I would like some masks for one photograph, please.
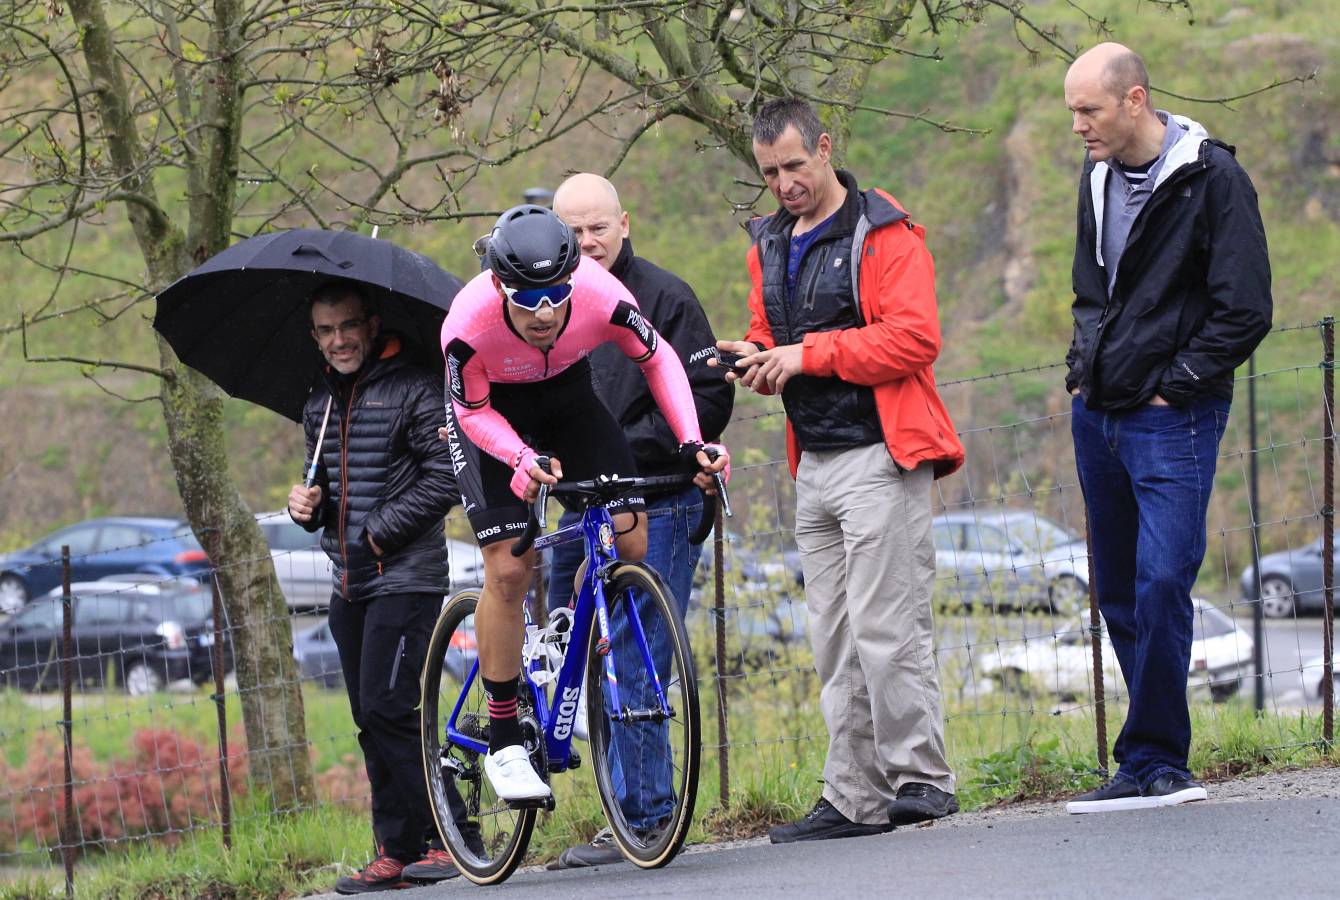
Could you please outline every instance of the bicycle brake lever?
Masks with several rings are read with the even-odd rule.
[[[722,511],[725,517],[733,517],[733,513],[731,507],[726,487],[726,481],[722,474],[718,472],[713,474],[717,494],[720,500]]]

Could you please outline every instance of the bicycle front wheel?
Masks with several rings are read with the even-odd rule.
[[[512,873],[524,858],[537,816],[536,809],[514,809],[496,796],[483,770],[483,752],[448,738],[448,727],[488,747],[488,704],[476,664],[475,613],[481,592],[467,589],[452,597],[439,616],[430,641],[422,679],[421,734],[424,768],[432,810],[439,832],[463,874],[477,884],[499,884]],[[454,721],[452,716],[461,695],[465,695]]]
[[[692,822],[702,750],[697,686],[687,634],[668,589],[656,571],[635,562],[616,565],[604,585],[610,616],[611,645],[599,646],[599,624],[593,620],[587,672],[587,714],[592,760],[600,799],[614,836],[626,858],[642,868],[657,868],[671,861],[682,846]],[[649,669],[629,617],[634,609],[655,671]],[[658,679],[666,703],[662,706],[654,688]],[[614,678],[606,671],[607,659],[613,662]]]

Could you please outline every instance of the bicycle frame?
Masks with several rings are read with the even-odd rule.
[[[555,774],[575,765],[572,752],[572,730],[581,693],[593,616],[599,623],[599,644],[604,646],[604,670],[609,686],[613,710],[611,717],[620,722],[628,718],[644,719],[673,716],[660,682],[639,616],[633,603],[626,603],[628,622],[656,695],[657,711],[636,711],[624,709],[619,699],[618,680],[611,652],[610,615],[604,592],[604,579],[609,567],[618,562],[613,521],[605,507],[594,503],[586,509],[580,521],[536,538],[533,546],[538,550],[579,539],[585,544],[587,567],[575,601],[572,630],[563,663],[554,682],[552,698],[547,689],[535,683],[531,674],[544,665],[538,659],[522,672],[533,696],[535,712],[545,743],[549,771]],[[457,722],[471,682],[478,677],[479,659],[472,663],[444,731],[447,741],[485,755],[488,751],[487,744],[458,730]],[[528,609],[525,622],[532,624]]]

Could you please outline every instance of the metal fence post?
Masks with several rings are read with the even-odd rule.
[[[215,692],[212,698],[216,704],[218,739],[220,790],[220,812],[224,847],[231,850],[231,788],[228,767],[228,756],[224,653],[224,609],[216,570],[211,567],[210,580],[212,589],[213,619],[213,644],[211,648],[211,661]],[[217,539],[214,543],[217,551],[219,543]]]
[[[1261,594],[1260,553],[1260,524],[1261,520],[1258,472],[1257,445],[1257,407],[1255,358],[1254,353],[1249,359],[1248,381],[1249,479],[1248,486],[1252,541],[1251,554],[1254,576],[1252,589],[1253,599],[1252,614],[1253,622],[1254,708],[1258,714],[1265,709],[1264,617]]]
[[[76,834],[73,795],[72,714],[72,687],[74,675],[73,660],[71,574],[70,547],[64,544],[61,549],[62,569],[62,643],[60,673],[63,705],[63,717],[61,722],[64,748],[64,815],[62,821],[62,854],[65,878],[65,893],[67,898],[74,897],[74,871]]]
[[[723,810],[727,807],[729,799],[729,759],[727,701],[725,677],[725,657],[726,653],[724,591],[724,522],[722,508],[717,504],[713,546],[714,558],[715,663],[716,676],[719,783],[719,797]]]
[[[1106,722],[1106,710],[1105,689],[1101,647],[1101,621],[1097,599],[1093,552],[1086,505],[1085,510],[1085,538],[1089,576],[1088,583],[1091,647],[1093,662],[1093,673],[1096,737],[1098,765],[1101,776],[1106,780],[1109,773]]]
[[[1328,746],[1333,746],[1334,736],[1334,567],[1333,563],[1334,543],[1334,462],[1336,437],[1334,425],[1334,317],[1328,316],[1322,320],[1324,359],[1322,367],[1324,403],[1324,454],[1323,545],[1322,549],[1324,598],[1323,633],[1323,667],[1321,693],[1323,700],[1323,739]]]

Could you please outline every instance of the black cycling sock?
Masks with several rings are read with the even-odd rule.
[[[518,684],[516,678],[499,682],[484,678],[483,683],[488,700],[489,722],[489,752],[492,753],[506,746],[523,743],[518,716]]]

